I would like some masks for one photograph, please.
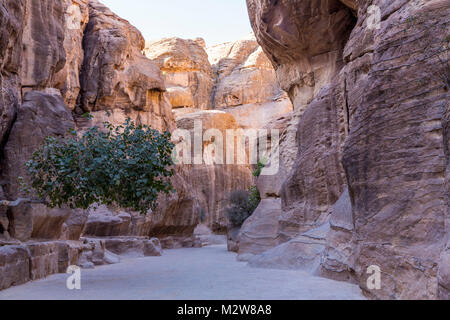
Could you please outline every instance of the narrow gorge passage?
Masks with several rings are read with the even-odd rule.
[[[4,299],[307,299],[450,300],[450,0],[177,0],[155,1],[89,0],[0,0],[0,302]],[[82,290],[66,289],[66,280],[81,274]]]
[[[235,254],[227,252],[226,246],[221,245],[203,247],[166,250],[162,257],[154,257],[127,259],[118,264],[98,267],[94,269],[82,270],[81,277],[81,290],[70,291],[66,287],[66,281],[69,275],[59,274],[37,281],[0,291],[0,300],[33,300],[37,299],[52,300],[87,300],[95,299],[118,300],[126,299],[137,300],[168,300],[228,300],[232,299],[245,300],[263,300],[344,299],[364,299],[358,286],[347,283],[312,276],[302,271],[261,269],[249,267],[246,263],[236,261]]]

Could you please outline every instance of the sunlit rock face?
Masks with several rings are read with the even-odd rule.
[[[159,68],[142,54],[146,44],[140,32],[126,21],[120,18],[99,2],[95,0],[89,0],[89,22],[86,28],[83,40],[84,60],[81,72],[81,89],[76,111],[79,114],[86,112],[93,112],[94,122],[101,122],[106,118],[106,114],[112,114],[113,119],[121,120],[129,117],[138,122],[151,125],[156,129],[163,130],[172,129],[173,121],[170,105],[164,95],[165,83]]]
[[[439,62],[436,53],[449,29],[447,18],[450,9],[447,1],[289,1],[247,0],[252,25],[259,43],[275,67],[280,84],[294,103],[294,109],[301,114],[298,126],[298,153],[296,163],[282,190],[283,211],[279,221],[279,234],[288,241],[331,220],[331,230],[327,236],[320,273],[337,279],[357,281],[369,297],[394,299],[421,298],[431,299],[448,296],[448,222],[448,147],[448,93],[443,80],[433,75],[443,72],[445,65]],[[351,222],[344,230],[336,225],[336,214],[342,211],[334,208],[339,199],[351,204]],[[383,273],[381,290],[370,290],[367,286],[367,268],[371,265],[378,265]],[[381,14],[380,25],[373,27],[373,9],[370,5],[377,5]],[[345,200],[346,186],[350,200]]]
[[[241,126],[245,128],[263,128],[267,123],[288,112],[292,111],[292,105],[278,83],[274,69],[252,34],[245,38],[237,41],[222,44],[208,48],[207,52],[215,75],[215,84],[211,100],[212,108],[225,110],[233,115]]]
[[[178,38],[168,38],[157,41],[147,43],[145,50],[146,56],[159,66],[164,76],[167,88],[167,96],[173,108],[177,109],[182,108],[209,109],[210,104],[210,98],[213,86],[212,71],[204,46],[202,39],[192,40],[186,40]]]

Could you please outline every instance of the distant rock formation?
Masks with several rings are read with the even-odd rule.
[[[206,48],[202,39],[188,40],[177,38],[169,38],[147,43],[145,51],[147,57],[160,66],[165,78],[168,89],[167,95],[174,109],[175,116],[179,117],[185,114],[202,110],[222,110],[234,116],[242,128],[262,128],[271,121],[282,115],[292,111],[292,104],[278,83],[274,69],[254,37],[251,35],[241,40],[222,44]]]
[[[212,72],[203,44],[202,39],[192,40],[186,40],[178,38],[170,38],[148,43],[145,49],[146,56],[159,66],[164,76],[167,87],[167,96],[171,104],[174,109],[182,108],[209,109],[211,92],[213,87]]]

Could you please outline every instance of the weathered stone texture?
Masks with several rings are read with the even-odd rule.
[[[168,38],[148,43],[145,50],[146,56],[159,66],[164,76],[167,88],[167,96],[173,108],[187,108],[208,109],[210,106],[210,100],[213,84],[212,71],[205,48],[193,40],[186,40],[178,38]]]
[[[106,119],[112,121],[117,120],[122,123],[125,118],[129,117],[138,122],[150,125],[155,129],[164,130],[172,129],[173,119],[170,106],[164,96],[165,86],[160,69],[142,54],[146,43],[140,32],[125,20],[120,18],[99,2],[95,0],[89,0],[89,22],[86,28],[83,40],[84,60],[81,72],[81,89],[78,104],[77,113],[93,112],[94,120],[87,125],[100,124]],[[109,118],[107,114],[112,114]]]
[[[289,95],[294,104],[294,109],[301,113],[298,130],[298,157],[290,176],[285,183],[282,191],[283,209],[280,220],[280,233],[288,240],[331,219],[331,229],[327,237],[324,263],[321,268],[325,275],[342,280],[357,280],[367,295],[377,298],[401,299],[416,298],[433,299],[445,294],[448,287],[445,263],[448,228],[445,223],[448,213],[448,93],[442,80],[437,76],[446,66],[435,57],[449,29],[448,18],[450,8],[447,1],[286,1],[248,0],[249,13],[257,39],[275,67],[281,86]],[[339,227],[333,207],[348,184],[352,220]],[[366,286],[367,268],[371,265],[381,266],[383,283],[381,290],[368,290]],[[370,5],[377,5],[381,11],[380,29],[368,27]]]

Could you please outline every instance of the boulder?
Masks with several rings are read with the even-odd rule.
[[[0,278],[0,291],[14,285],[19,285],[24,283],[30,280],[30,264],[28,252],[26,246],[20,245],[16,246],[0,246],[0,274],[2,275]]]
[[[227,249],[228,251],[238,253],[239,251],[239,234],[241,229],[242,228],[234,227],[230,225],[228,226],[227,235]]]
[[[31,243],[26,245],[28,249],[30,257],[30,280],[37,280],[59,272],[59,247],[57,242],[46,242],[42,243]]]
[[[261,254],[253,256],[249,259],[249,265],[253,267],[279,269],[303,270],[315,274],[319,268],[322,260],[322,254],[325,248],[326,238],[329,228],[329,224],[326,223],[319,227],[311,230],[291,240],[266,251]]]
[[[209,227],[203,224],[199,224],[195,229],[194,232],[194,236],[199,243],[200,243],[202,247],[206,246],[215,245],[219,245],[224,244],[227,242],[226,237],[225,235],[214,234],[209,228]]]
[[[167,236],[160,239],[160,242],[163,249],[173,249],[188,248],[192,248],[194,247],[199,248],[201,247],[201,243],[197,240],[196,240],[194,236],[190,235],[192,236]]]
[[[238,237],[239,247],[239,255],[250,254],[259,254],[278,245],[280,242],[278,236],[278,219],[281,213],[281,199],[271,198],[269,199],[263,199],[255,211],[244,223],[241,229]]]
[[[146,238],[138,237],[108,237],[101,240],[105,242],[105,248],[112,253],[119,256],[132,257],[157,256],[162,256],[162,250],[161,245],[159,239],[155,238],[150,239]]]
[[[143,252],[144,256],[161,256],[163,252],[162,251],[161,243],[160,243],[159,239],[155,238],[152,238],[144,243],[144,250]]]
[[[330,230],[326,237],[326,243],[319,272],[323,276],[337,280],[355,282],[354,265],[353,258],[355,254],[354,250],[353,235],[354,228],[353,226],[352,209],[350,195],[347,188],[333,207],[330,214]]]
[[[75,209],[77,210],[71,210],[70,215],[64,223],[62,232],[61,239],[66,240],[79,240],[82,233],[85,228],[89,215],[89,211],[87,210]]]
[[[90,210],[87,222],[83,232],[84,236],[91,237],[119,236],[125,236],[129,235],[129,228],[131,220],[130,214],[122,211],[116,211],[108,209],[106,206],[100,206]]]

